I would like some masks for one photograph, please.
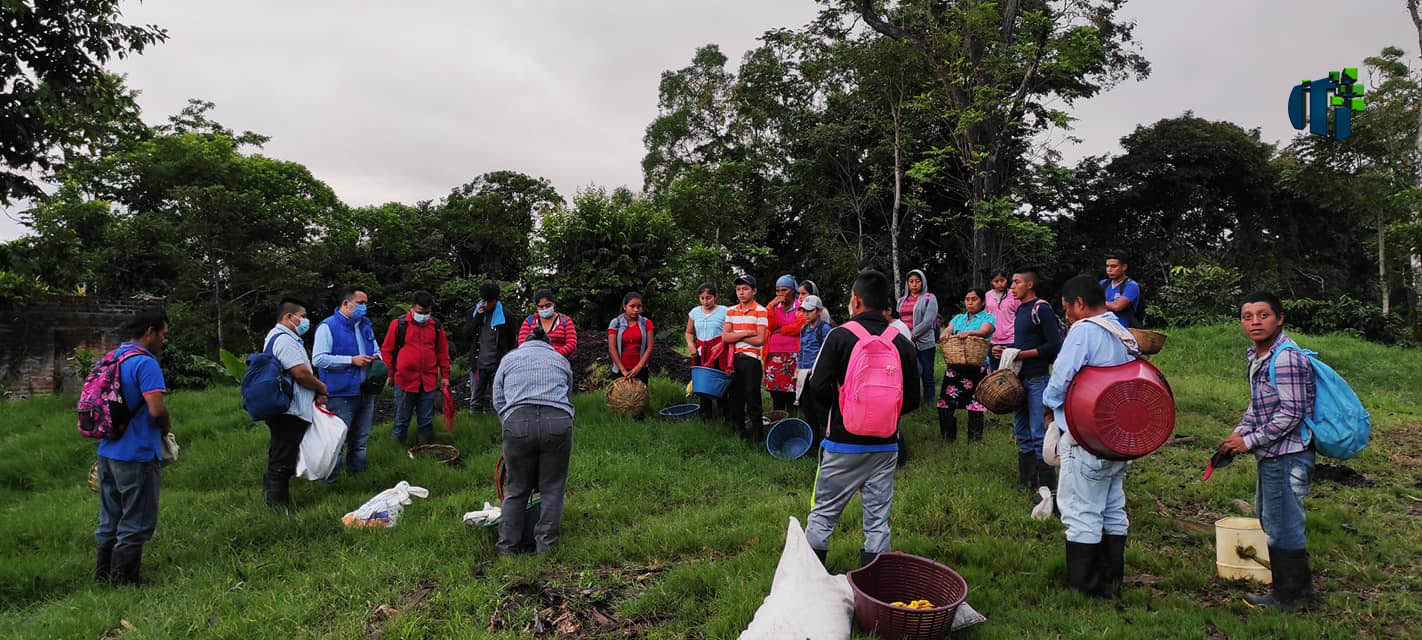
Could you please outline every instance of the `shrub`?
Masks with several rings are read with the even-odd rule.
[[[1192,266],[1176,266],[1171,269],[1171,277],[1169,283],[1162,287],[1155,299],[1155,304],[1148,304],[1148,315],[1156,325],[1163,324],[1170,326],[1189,326],[1229,321],[1237,317],[1235,306],[1243,294],[1241,286],[1242,276],[1237,269],[1206,261]]]
[[[1406,343],[1408,331],[1407,323],[1403,318],[1395,314],[1384,315],[1380,307],[1362,302],[1345,295],[1333,300],[1300,299],[1284,300],[1284,307],[1287,324],[1302,332],[1315,334],[1334,333],[1346,333],[1370,340],[1389,344]]]

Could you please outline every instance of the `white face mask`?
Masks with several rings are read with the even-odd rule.
[[[430,314],[412,313],[412,319],[417,323],[423,324],[430,318]]]
[[[555,307],[551,306],[545,309],[539,309],[537,312],[540,317],[544,319],[552,318],[556,314]]]

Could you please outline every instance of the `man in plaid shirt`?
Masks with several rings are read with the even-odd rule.
[[[1308,493],[1316,456],[1310,434],[1304,426],[1304,418],[1312,413],[1315,396],[1314,372],[1308,358],[1297,349],[1281,350],[1282,345],[1294,343],[1283,330],[1284,318],[1281,301],[1271,293],[1259,292],[1246,297],[1240,309],[1241,328],[1255,344],[1247,353],[1251,402],[1240,423],[1219,446],[1220,451],[1231,455],[1252,452],[1259,462],[1254,506],[1267,537],[1273,576],[1272,594],[1245,596],[1246,601],[1257,607],[1296,611],[1313,595],[1305,537],[1303,499]],[[1271,384],[1270,363],[1276,355],[1274,377]]]

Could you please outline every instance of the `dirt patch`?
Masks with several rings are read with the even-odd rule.
[[[1338,464],[1324,463],[1315,465],[1314,476],[1316,480],[1327,481],[1350,487],[1371,487],[1375,484],[1362,474],[1347,466]]]
[[[541,637],[555,634],[558,638],[643,637],[666,618],[657,616],[624,619],[618,616],[616,609],[618,604],[641,593],[651,581],[668,569],[664,565],[649,567],[604,569],[576,572],[561,572],[545,574],[534,580],[516,580],[505,586],[505,596],[496,608],[486,627],[489,632],[508,631],[528,633]],[[532,622],[521,622],[523,616],[514,615],[525,608],[534,608]]]

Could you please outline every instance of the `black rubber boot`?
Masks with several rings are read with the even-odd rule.
[[[812,550],[823,566],[826,565],[827,555],[828,551],[826,548],[825,550],[815,549],[812,548]]]
[[[1124,576],[1124,553],[1127,543],[1127,535],[1104,535],[1099,558],[1100,585],[1103,597],[1112,598],[1119,597]]]
[[[896,437],[898,449],[896,463],[896,467],[902,467],[908,463],[909,459],[909,452],[906,444],[906,440],[902,431],[899,431]]]
[[[1032,489],[1028,486],[1031,481],[1030,474],[1033,473],[1033,464],[1035,460],[1033,454],[1019,452],[1018,457],[1018,477],[1017,481],[1013,486],[1014,490],[1026,492]]]
[[[142,584],[141,567],[143,547],[139,545],[132,546],[114,547],[112,559],[113,566],[112,572],[114,583],[137,586]]]
[[[112,582],[113,577],[113,562],[114,544],[111,542],[105,545],[97,545],[97,557],[95,575],[95,581],[102,583]]]
[[[1302,609],[1313,595],[1311,577],[1306,550],[1287,550],[1270,547],[1269,552],[1273,576],[1272,592],[1264,595],[1245,594],[1245,601],[1258,608],[1275,609],[1287,612],[1294,612]]]
[[[860,555],[860,568],[865,567],[871,563],[880,555],[877,553],[861,550]]]
[[[957,425],[956,416],[954,410],[949,408],[937,408],[938,413],[940,432],[940,437],[947,441],[955,441],[957,436]]]
[[[967,439],[970,441],[981,441],[984,429],[984,414],[980,412],[968,411],[968,418]]]
[[[1065,545],[1066,561],[1066,583],[1069,588],[1075,589],[1089,596],[1102,597],[1101,582],[1098,560],[1100,549],[1103,543],[1091,544],[1067,541]]]

